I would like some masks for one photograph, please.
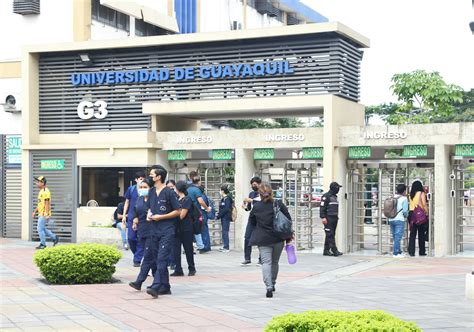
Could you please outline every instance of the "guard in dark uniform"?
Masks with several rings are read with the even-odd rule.
[[[339,256],[343,254],[338,251],[335,240],[335,236],[338,220],[338,209],[339,205],[337,195],[339,191],[342,186],[335,182],[330,183],[330,190],[322,196],[321,200],[320,213],[325,232],[325,240],[323,256]]]

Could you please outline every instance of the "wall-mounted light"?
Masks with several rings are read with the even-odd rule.
[[[86,65],[91,65],[92,63],[92,61],[88,54],[84,53],[83,54],[79,54],[80,59],[83,64]]]

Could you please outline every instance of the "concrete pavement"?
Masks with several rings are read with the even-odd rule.
[[[121,281],[117,283],[98,285],[50,286],[42,282],[40,273],[32,261],[35,243],[9,239],[0,239],[1,317],[0,330],[5,331],[67,331],[260,331],[273,316],[281,313],[323,309],[344,310],[381,309],[407,320],[416,321],[425,331],[474,331],[473,301],[464,299],[464,277],[473,267],[473,259],[464,257],[442,258],[402,258],[360,256],[324,257],[318,254],[299,254],[297,265],[288,265],[285,252],[282,256],[280,274],[274,299],[266,299],[260,269],[256,265],[241,268],[242,252],[221,253],[216,251],[196,256],[198,274],[194,277],[171,278],[173,295],[153,299],[143,291],[139,293],[128,286],[128,282],[135,279],[138,269],[133,267],[130,251],[124,252],[124,257],[119,263],[114,277]]]

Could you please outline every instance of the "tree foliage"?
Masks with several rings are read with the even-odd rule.
[[[268,121],[263,119],[236,120],[229,120],[229,124],[232,128],[239,129],[253,129],[264,128],[268,129],[273,128],[295,128],[304,127],[304,123],[300,120],[296,118],[276,118],[272,121]]]

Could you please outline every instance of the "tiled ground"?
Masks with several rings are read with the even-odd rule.
[[[383,309],[403,319],[416,321],[424,330],[474,331],[473,301],[464,299],[465,274],[471,271],[474,265],[472,258],[414,258],[394,259],[390,258],[346,255],[338,258],[326,257],[316,254],[299,254],[297,265],[289,266],[284,253],[281,262],[281,271],[274,299],[266,299],[260,270],[257,266],[240,267],[241,252],[232,252],[227,254],[216,252],[196,256],[198,274],[194,277],[172,278],[172,295],[153,299],[144,292],[137,292],[126,284],[135,278],[138,269],[131,266],[131,252],[124,252],[124,257],[119,263],[115,277],[122,282],[103,285],[50,286],[42,282],[40,273],[33,263],[34,243],[0,238],[1,319],[0,330],[48,331],[52,330],[85,331],[259,331],[272,316],[290,311],[297,312],[313,309],[338,309],[342,310]]]

